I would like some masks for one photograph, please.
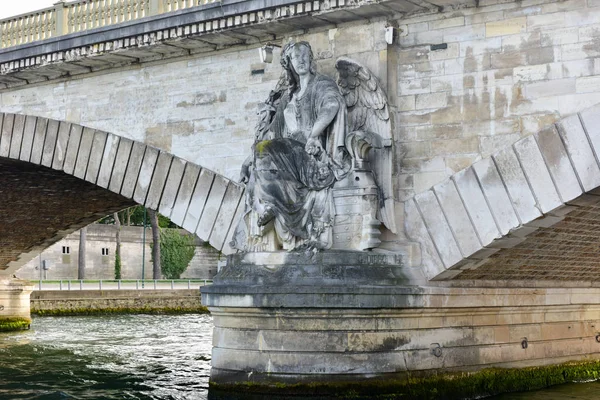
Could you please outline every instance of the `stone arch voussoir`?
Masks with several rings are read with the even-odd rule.
[[[549,228],[560,222],[571,212],[600,202],[600,104],[580,113],[570,116],[535,134],[524,138],[489,157],[476,162],[470,167],[455,174],[445,181],[422,193],[418,194],[406,202],[406,230],[410,238],[421,243],[424,271],[428,279],[453,279],[466,270],[476,268],[490,256],[503,249],[510,249],[526,240],[528,235],[540,228]]]
[[[118,194],[150,209],[156,210],[223,253],[228,254],[234,252],[229,245],[234,229],[234,222],[238,220],[244,208],[244,187],[228,178],[202,167],[145,144],[105,132],[75,124],[38,117],[18,114],[0,113],[0,157],[15,159],[50,168],[76,177]]]

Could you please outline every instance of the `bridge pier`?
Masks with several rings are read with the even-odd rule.
[[[30,295],[33,290],[33,285],[26,281],[5,277],[0,277],[0,332],[20,330],[29,328],[31,322],[30,313]]]
[[[213,314],[214,326],[211,383],[224,385],[256,383],[268,385],[358,382],[379,379],[405,381],[409,377],[479,370],[490,367],[515,368],[550,365],[569,361],[600,360],[600,288],[550,288],[442,287],[430,282],[428,286],[407,284],[412,268],[392,265],[392,259],[385,255],[360,256],[342,252],[317,254],[313,259],[296,254],[251,254],[230,256],[228,264],[215,279],[214,285],[202,289],[202,301]]]

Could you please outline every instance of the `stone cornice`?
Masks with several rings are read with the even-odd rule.
[[[182,56],[196,53],[214,51],[230,47],[275,40],[289,34],[316,28],[333,27],[340,23],[379,18],[391,18],[407,13],[427,11],[432,5],[420,5],[416,2],[405,0],[322,0],[299,2],[295,0],[228,0],[219,3],[215,3],[78,33],[66,35],[0,50],[0,85],[11,87],[128,64]]]

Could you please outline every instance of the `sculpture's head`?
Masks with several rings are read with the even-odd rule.
[[[314,56],[310,44],[304,40],[300,42],[290,42],[283,47],[281,58],[281,64],[287,73],[290,87],[295,88],[297,85],[299,80],[299,76],[309,73],[314,75],[316,72],[316,65],[314,61]]]

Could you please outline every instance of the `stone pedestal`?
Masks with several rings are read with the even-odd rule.
[[[214,328],[211,382],[221,384],[254,382],[269,384],[279,383],[348,382],[370,379],[404,379],[408,374],[421,376],[438,372],[471,371],[493,366],[518,367],[560,363],[564,361],[600,359],[600,288],[460,288],[406,285],[419,279],[413,268],[402,267],[402,260],[393,256],[363,253],[326,252],[316,254],[313,258],[297,253],[255,253],[231,256],[213,285],[202,289],[202,301],[210,310],[214,319]]]
[[[0,278],[0,331],[10,331],[23,329],[27,329],[31,323],[30,314],[30,295],[34,287],[29,282],[10,278]]]

